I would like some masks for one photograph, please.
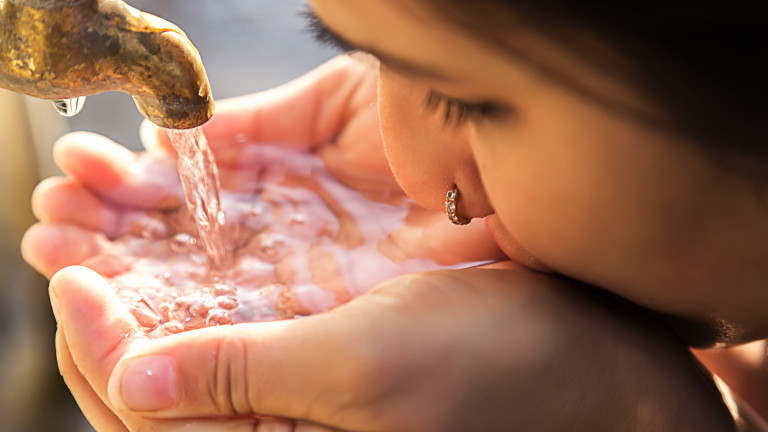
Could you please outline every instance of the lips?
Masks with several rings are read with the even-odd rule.
[[[537,259],[526,250],[520,246],[517,241],[502,224],[496,214],[492,214],[484,219],[488,230],[501,250],[513,261],[531,270],[544,273],[556,273],[554,270]]]

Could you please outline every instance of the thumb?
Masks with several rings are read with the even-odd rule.
[[[351,404],[354,397],[350,384],[359,378],[364,350],[355,341],[362,341],[360,327],[347,322],[344,311],[337,311],[293,320],[209,328],[162,338],[133,350],[118,363],[109,381],[109,398],[116,410],[141,411],[143,416],[153,418],[187,418],[265,415],[323,422],[324,418],[310,418],[309,406],[315,412],[332,412],[336,407]],[[147,395],[159,388],[178,388],[176,403],[153,406],[147,403]],[[163,363],[166,369],[156,369]]]

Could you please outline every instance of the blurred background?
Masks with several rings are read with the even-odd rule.
[[[40,431],[81,432],[93,431],[75,404],[57,371],[54,349],[55,325],[47,298],[47,281],[23,263],[19,251],[19,243],[24,230],[34,222],[29,203],[34,185],[43,178],[59,173],[52,160],[51,147],[57,138],[68,131],[85,130],[100,133],[132,149],[140,149],[138,128],[142,118],[129,95],[118,93],[107,93],[88,97],[83,112],[70,120],[56,114],[51,103],[0,90],[0,173],[0,288],[0,432],[36,432]],[[294,79],[336,54],[317,45],[303,29],[305,20],[299,14],[305,8],[303,0],[128,0],[129,5],[165,18],[181,27],[199,50],[208,74],[215,100],[260,91]]]

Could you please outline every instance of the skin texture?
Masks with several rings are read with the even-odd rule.
[[[61,373],[94,428],[108,431],[239,430],[278,431],[349,430],[361,431],[560,430],[608,431],[615,430],[732,430],[731,418],[720,398],[687,350],[662,327],[620,306],[593,300],[579,283],[532,272],[508,261],[490,268],[415,274],[387,282],[368,293],[328,313],[297,320],[207,329],[151,341],[146,339],[103,279],[87,267],[67,267],[79,263],[100,270],[90,259],[115,231],[115,220],[178,205],[178,182],[158,182],[158,176],[136,178],[130,167],[136,156],[97,136],[77,134],[63,138],[56,146],[56,156],[69,178],[48,180],[37,189],[32,203],[41,223],[30,229],[23,242],[24,257],[45,275],[52,275],[51,302],[58,321],[57,352]],[[280,141],[284,128],[273,135],[258,120],[283,109],[282,114],[338,119],[327,112],[304,113],[289,109],[292,103],[302,106],[332,81],[371,75],[372,70],[347,57],[340,57],[300,80],[272,92],[220,104],[219,114],[205,129],[223,166],[254,151],[233,138],[242,132],[268,142]],[[454,228],[441,213],[428,232],[454,233],[453,245],[488,238],[483,225]],[[167,147],[156,130],[143,131],[150,156],[166,167]],[[331,167],[338,148],[343,142],[330,141],[316,147]],[[147,387],[141,388],[135,377],[147,377],[146,361],[171,365],[172,373],[153,370],[152,379],[140,379]],[[368,170],[372,185],[391,185],[388,171]],[[112,173],[123,193],[116,194],[99,182],[105,173]],[[77,213],[55,202],[61,195],[82,203]],[[225,184],[240,184],[226,180],[248,178],[246,166],[224,175]],[[477,258],[498,253],[494,248],[470,248]],[[178,400],[149,399],[148,394],[174,394]],[[355,115],[339,123],[342,137],[345,124],[355,124]],[[355,142],[365,142],[365,134],[349,136]],[[322,125],[307,124],[308,130],[323,130]],[[291,135],[283,135],[285,146],[293,143]],[[267,416],[258,422],[252,415]]]
[[[537,270],[552,271],[604,288],[645,307],[730,331],[708,336],[727,342],[768,337],[768,319],[765,314],[768,231],[765,189],[726,171],[696,144],[648,128],[537,74],[521,62],[425,12],[412,3],[377,1],[351,3],[339,0],[319,0],[311,3],[320,19],[347,42],[380,55],[379,107],[383,139],[392,170],[404,190],[426,208],[441,209],[444,193],[455,183],[462,194],[461,213],[469,217],[485,217],[500,246],[510,257]],[[647,109],[645,100],[533,35],[517,32],[511,42],[601,95],[608,95],[638,109]],[[471,102],[490,100],[508,109],[498,116],[443,126],[443,113],[425,110],[423,101],[430,90]],[[403,69],[402,62],[433,72],[438,78]]]
[[[347,2],[324,0],[312,4],[328,26],[356,44],[405,56],[462,78],[436,81],[382,63],[378,71],[344,56],[282,88],[222,104],[205,130],[231,186],[249,175],[246,160],[254,151],[238,137],[310,149],[322,157],[333,174],[372,193],[406,193],[428,208],[442,211],[444,193],[455,183],[461,191],[460,214],[488,218],[489,231],[479,220],[462,229],[450,226],[442,213],[426,220],[398,240],[405,251],[414,239],[447,239],[421,248],[423,254],[461,250],[467,257],[500,258],[492,240],[514,261],[487,268],[412,275],[394,280],[326,314],[293,321],[210,329],[147,342],[97,273],[82,267],[61,268],[88,262],[107,238],[120,232],[113,220],[179,205],[178,183],[140,175],[129,169],[135,156],[90,135],[70,136],[57,145],[57,160],[69,177],[43,183],[32,202],[41,224],[31,229],[22,245],[26,260],[52,279],[52,302],[59,324],[57,347],[61,371],[88,418],[100,430],[254,430],[253,414],[302,420],[263,420],[258,430],[448,431],[453,430],[578,430],[591,431],[734,430],[721,399],[684,346],[665,329],[613,302],[594,299],[581,283],[548,273],[557,272],[615,292],[644,306],[702,322],[721,317],[747,335],[763,335],[759,270],[752,271],[765,231],[754,222],[764,209],[744,181],[722,171],[696,148],[612,115],[449,27],[391,1]],[[422,104],[429,89],[474,101],[494,98],[514,107],[514,114],[445,128],[439,114],[425,111]],[[125,377],[141,375],[142,358],[171,366],[172,372],[154,371],[146,389],[165,389],[179,398],[153,406],[132,404],[128,390],[139,385]],[[643,108],[643,101],[573,64],[577,76]],[[169,148],[161,135],[148,129],[144,134],[150,157],[167,164]],[[57,197],[65,191],[85,204],[74,214]],[[722,286],[734,286],[739,295],[722,293]]]

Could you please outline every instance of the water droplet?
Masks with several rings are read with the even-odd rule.
[[[281,235],[262,233],[257,236],[257,244],[255,249],[255,253],[258,258],[268,262],[275,262],[285,255],[287,251],[286,248],[285,238]]]
[[[307,216],[304,214],[299,213],[295,213],[290,216],[289,220],[289,224],[294,225],[302,225],[306,223],[307,221]]]
[[[163,332],[167,335],[178,334],[184,331],[184,327],[178,322],[172,321],[168,321],[170,322],[163,323],[161,327]]]
[[[189,306],[189,302],[187,298],[182,297],[175,300],[171,303],[169,307],[168,312],[169,319],[177,321],[182,321],[188,317]]]
[[[230,310],[237,308],[239,303],[236,297],[228,296],[221,296],[216,298],[216,304],[218,308]]]
[[[270,284],[260,289],[259,292],[262,296],[267,296],[273,293],[274,292],[278,293],[282,291],[287,288],[283,285],[278,283],[273,283],[275,284]]]
[[[273,224],[272,215],[271,217],[272,210],[267,204],[260,202],[256,202],[246,213],[246,217],[243,225],[247,228],[257,232],[261,232],[269,226]]]
[[[206,323],[205,317],[194,316],[190,316],[182,322],[183,328],[186,330],[198,329],[204,327]]]
[[[192,302],[189,308],[189,314],[193,317],[201,317],[206,316],[211,309],[215,306],[213,302],[206,300],[198,301]]]
[[[137,321],[139,325],[149,332],[157,328],[160,323],[160,318],[153,312],[145,306],[140,305],[136,304],[131,304],[127,306],[131,313]]]
[[[158,239],[164,237],[166,234],[166,227],[163,222],[149,218],[146,219],[138,220],[131,224],[128,229],[128,233],[136,237],[146,239]]]
[[[222,311],[212,312],[207,318],[206,323],[208,327],[212,326],[227,325],[232,324],[232,320],[228,312]]]
[[[193,236],[187,233],[178,233],[170,239],[170,247],[174,252],[179,253],[185,253],[190,252],[196,249],[198,244],[197,239]]]
[[[71,117],[77,115],[82,109],[84,105],[86,99],[85,95],[80,97],[71,98],[65,99],[58,99],[52,100],[53,105],[59,114],[66,117]]]
[[[170,310],[170,304],[166,302],[160,303],[158,308],[164,319],[165,320],[169,320],[170,318],[170,314],[169,316]]]
[[[228,285],[222,284],[216,284],[214,287],[214,294],[217,296],[228,296],[233,295],[236,293],[236,289],[233,287]]]

